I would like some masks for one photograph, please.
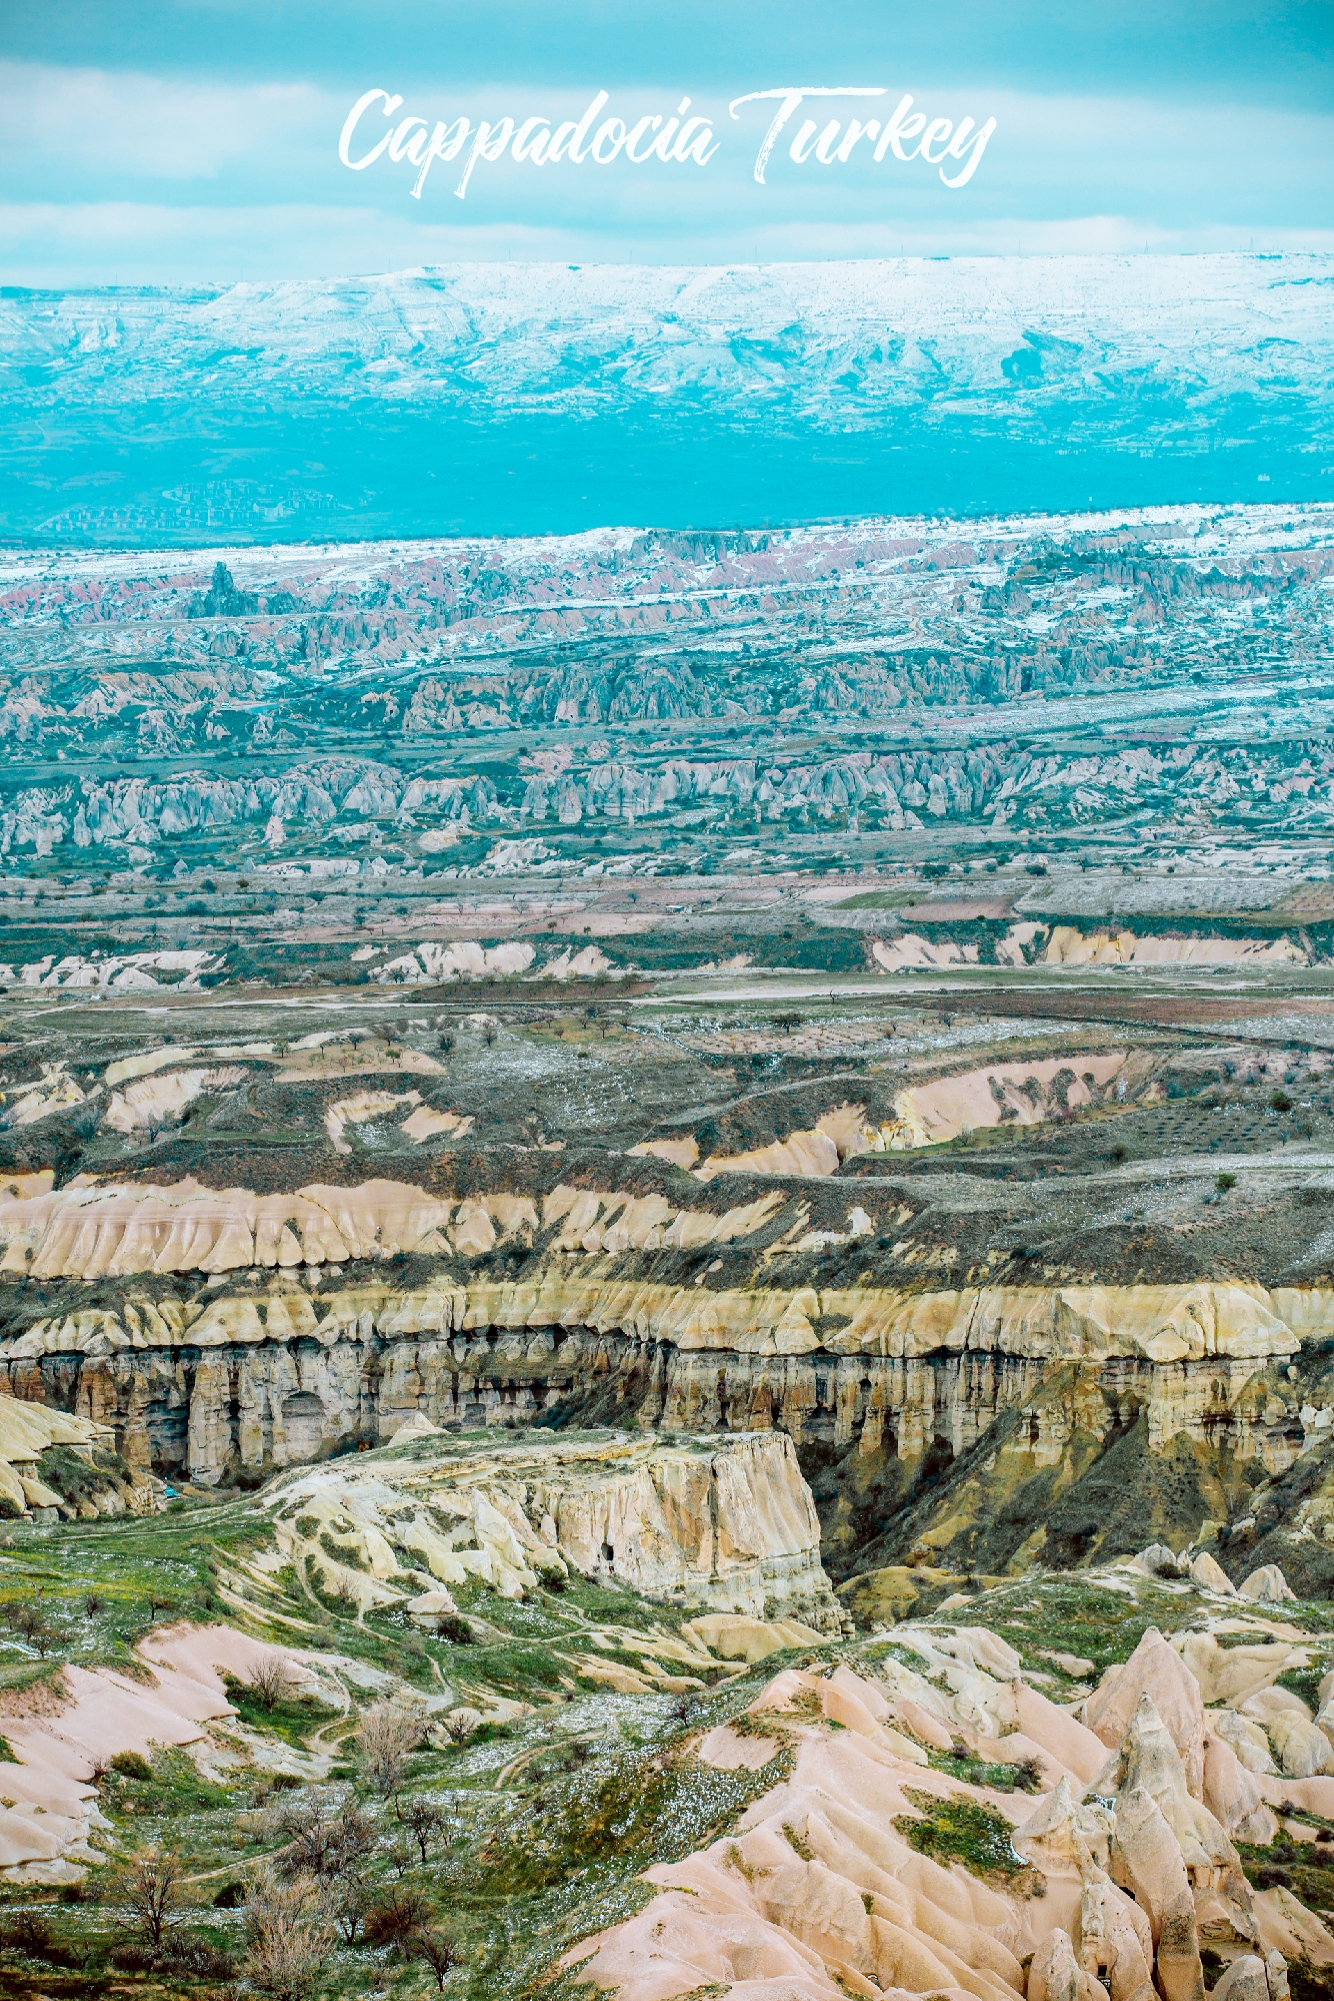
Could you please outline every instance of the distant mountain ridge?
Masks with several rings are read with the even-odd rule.
[[[0,534],[86,544],[444,533],[547,533],[628,520],[699,526],[812,519],[877,510],[979,513],[1026,507],[1334,497],[1334,256],[978,258],[702,268],[467,264],[364,277],[173,291],[145,289],[0,294]]]

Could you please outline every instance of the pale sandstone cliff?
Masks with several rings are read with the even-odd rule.
[[[472,1451],[417,1425],[399,1453],[339,1461],[287,1477],[265,1496],[278,1549],[299,1575],[360,1605],[401,1603],[425,1588],[481,1582],[511,1598],[535,1588],[544,1574],[573,1572],[671,1604],[766,1618],[795,1618],[834,1634],[845,1623],[820,1564],[820,1526],[790,1440],[778,1434],[668,1441],[615,1433],[566,1440],[545,1432],[500,1438]]]
[[[110,1444],[110,1433],[87,1419],[40,1404],[0,1394],[0,1500],[22,1515],[34,1509],[44,1513],[62,1506],[61,1498],[38,1478],[38,1464],[41,1454],[53,1446],[67,1446],[87,1458],[98,1444]]]
[[[766,1255],[754,1254],[751,1284],[714,1287],[626,1275],[626,1254],[745,1245],[771,1222],[784,1198],[773,1192],[723,1212],[673,1207],[665,1197],[556,1187],[543,1197],[491,1195],[454,1202],[398,1182],[309,1187],[290,1195],[110,1184],[55,1189],[35,1175],[0,1189],[3,1270],[35,1279],[124,1280],[92,1305],[34,1315],[0,1343],[0,1381],[25,1398],[59,1402],[111,1427],[131,1465],[209,1482],[318,1458],[348,1439],[384,1440],[414,1411],[447,1427],[523,1423],[572,1397],[600,1396],[604,1414],[669,1431],[766,1431],[917,1461],[937,1441],[964,1453],[1004,1409],[1032,1407],[1024,1446],[1037,1466],[1058,1462],[1073,1422],[1101,1430],[1145,1415],[1150,1446],[1225,1435],[1236,1451],[1280,1471],[1330,1417],[1248,1389],[1257,1373],[1334,1334],[1334,1292],[1232,1282],[1126,1286],[983,1286],[929,1290],[765,1284]],[[470,1261],[505,1243],[542,1255],[522,1278],[481,1277]],[[1074,1367],[1092,1399],[1031,1401],[1060,1367]],[[440,1261],[435,1275],[407,1284],[385,1266],[401,1250]]]
[[[865,1105],[846,1103],[823,1114],[811,1128],[799,1128],[766,1145],[733,1155],[712,1156],[695,1168],[699,1150],[693,1139],[669,1138],[642,1143],[630,1152],[651,1154],[691,1169],[702,1182],[731,1171],[801,1177],[832,1176],[845,1159],[869,1153],[909,1151],[946,1142],[963,1134],[1004,1125],[1027,1126],[1066,1116],[1112,1097],[1121,1102],[1145,1083],[1149,1067],[1142,1056],[1114,1050],[1094,1052],[1073,1051],[1056,1057],[1001,1064],[946,1074],[900,1090],[893,1100],[893,1117],[878,1125],[867,1120]]]

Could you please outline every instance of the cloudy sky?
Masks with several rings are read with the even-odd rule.
[[[1058,250],[1334,249],[1334,3],[1324,0],[860,0],[656,0],[656,5],[544,0],[195,0],[2,0],[0,7],[0,282],[25,286],[204,283],[359,273],[467,258],[671,263]],[[710,160],[547,162],[476,159],[463,200],[455,192],[482,123],[577,120],[602,91],[596,122],[698,117],[712,121]],[[412,156],[352,171],[339,160],[339,137],[353,102],[374,89],[402,99],[388,120],[378,99],[361,121],[348,157],[359,158],[413,117],[400,143],[469,121],[460,156],[434,162],[417,198]],[[859,88],[881,96],[800,105],[784,128],[759,186],[754,163],[775,105],[727,106],[740,95],[781,87]],[[858,140],[840,161],[849,120],[888,122],[906,94],[903,152],[915,153],[911,120],[937,121],[936,165]],[[968,159],[945,152],[962,119],[996,125],[965,186],[944,185]],[[789,152],[808,116],[816,120],[801,164]],[[642,125],[641,152],[663,128]]]

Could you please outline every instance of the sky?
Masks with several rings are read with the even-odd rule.
[[[548,0],[173,0],[0,0],[0,285],[63,289],[112,285],[201,285],[366,273],[466,259],[675,264],[1063,251],[1334,250],[1334,0],[1003,0],[768,0],[660,0],[652,7]],[[498,150],[506,120],[575,124],[603,92],[583,143],[605,126],[608,161],[521,162]],[[878,94],[795,105],[758,180],[757,157],[777,100],[728,107],[751,92],[820,88]],[[674,115],[704,159],[628,160],[616,135],[641,127],[630,149],[645,152]],[[352,168],[340,159],[340,136],[353,104],[378,90],[344,150],[355,161],[398,132],[409,157]],[[432,160],[416,197],[417,151],[438,128],[463,151]],[[903,158],[848,122],[891,124],[897,113]],[[976,156],[965,143],[995,121]]]

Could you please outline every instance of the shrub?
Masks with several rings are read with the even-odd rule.
[[[173,1972],[195,1978],[230,1981],[236,1970],[232,1956],[202,1933],[177,1930],[165,1934],[157,1961],[159,1967],[164,1965]]]
[[[410,1885],[403,1885],[378,1902],[368,1913],[365,1920],[366,1939],[373,1945],[400,1945],[425,1928],[433,1915],[432,1907],[422,1891]]]
[[[151,1780],[153,1775],[150,1766],[140,1753],[129,1751],[123,1751],[114,1755],[110,1762],[110,1769],[127,1778],[142,1782]]]
[[[43,1605],[39,1599],[35,1602],[26,1602],[10,1608],[8,1621],[20,1633],[27,1644],[35,1648],[41,1658],[46,1658],[56,1637],[54,1632],[47,1622]]]
[[[318,1980],[334,1940],[334,1931],[314,1880],[307,1875],[285,1880],[263,1867],[252,1880],[246,1903],[247,1949],[243,1968],[251,1983],[276,2001],[302,2001]]]
[[[26,1909],[6,1917],[0,1927],[0,1943],[5,1949],[22,1953],[34,1958],[47,1958],[52,1946],[52,1937],[49,1924],[41,1911]]]

